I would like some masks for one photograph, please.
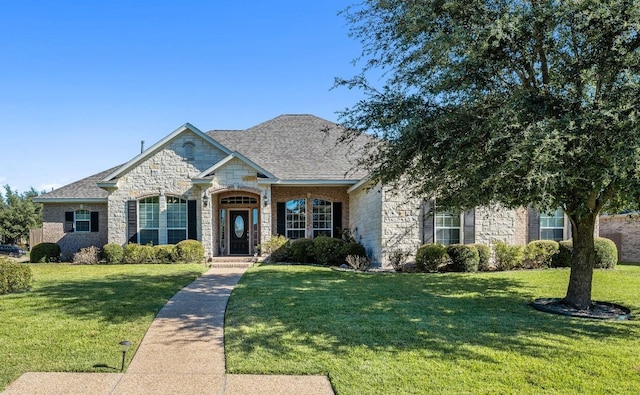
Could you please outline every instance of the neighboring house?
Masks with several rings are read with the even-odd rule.
[[[65,186],[34,199],[43,204],[43,241],[59,243],[65,258],[69,258],[81,248],[114,243],[168,244],[191,238],[202,241],[207,257],[254,255],[257,245],[280,233],[291,239],[323,235],[339,237],[346,228],[363,244],[375,265],[386,265],[390,253],[400,250],[414,252],[422,243],[436,241],[446,243],[491,243],[496,240],[520,244],[539,238],[567,239],[568,235],[567,223],[562,213],[544,216],[525,210],[509,210],[498,207],[480,207],[465,213],[455,214],[433,210],[434,204],[408,198],[404,192],[371,183],[363,170],[355,168],[355,161],[363,148],[363,144],[350,146],[336,143],[343,131],[338,125],[311,115],[283,115],[243,131],[212,131],[204,133],[187,123],[126,163]]]

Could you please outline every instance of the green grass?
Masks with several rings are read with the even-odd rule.
[[[0,295],[0,391],[26,371],[96,372],[114,372],[120,369],[121,355],[118,343],[124,339],[131,340],[134,346],[127,355],[129,360],[157,313],[171,296],[200,275],[204,270],[203,265],[114,265],[80,266],[44,264],[33,264],[34,286],[31,291],[17,294]]]
[[[527,304],[536,297],[564,297],[570,271],[563,269],[467,274],[366,274],[336,271],[320,267],[263,265],[248,270],[232,293],[226,313],[225,336],[227,371],[232,373],[283,374],[328,374],[337,394],[416,394],[420,393],[469,394],[621,394],[640,393],[640,321],[604,321],[577,319],[534,311]],[[593,298],[622,304],[630,308],[635,316],[640,315],[640,266],[625,265],[609,271],[597,270],[594,274]]]

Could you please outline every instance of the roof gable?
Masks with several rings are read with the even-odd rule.
[[[147,149],[116,170],[109,174],[98,183],[103,186],[111,184],[119,177],[144,161],[148,158],[156,153],[164,147],[168,143],[175,138],[186,132],[192,132],[202,139],[227,155],[231,154],[230,150],[194,126],[188,123],[186,123],[175,130],[164,138],[157,142]]]
[[[196,179],[204,179],[210,176],[218,170],[234,159],[238,159],[239,160],[250,167],[256,170],[256,173],[261,174],[268,178],[275,179],[277,178],[272,174],[247,158],[243,155],[236,151],[235,151],[232,153],[197,176],[196,175]]]

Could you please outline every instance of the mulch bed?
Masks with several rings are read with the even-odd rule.
[[[531,306],[537,310],[550,313],[574,317],[583,318],[609,320],[626,320],[631,318],[631,311],[626,307],[612,303],[599,301],[593,301],[591,307],[586,310],[581,310],[571,306],[561,303],[562,298],[540,298],[532,301]]]

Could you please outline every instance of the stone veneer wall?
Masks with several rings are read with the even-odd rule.
[[[126,204],[128,200],[136,200],[150,196],[161,196],[161,207],[165,200],[162,196],[177,196],[191,200],[197,200],[198,213],[197,218],[202,218],[202,191],[198,188],[193,188],[191,179],[224,158],[225,154],[195,134],[187,131],[170,141],[157,152],[147,158],[118,179],[117,188],[110,193],[108,200],[109,214],[109,232],[108,239],[109,243],[126,244],[128,239],[127,232],[127,215]],[[188,142],[193,144],[194,160],[185,160],[185,146]],[[211,243],[204,242],[207,255],[211,254]],[[202,229],[202,223],[198,223],[198,229]],[[197,238],[202,240],[202,231]]]
[[[367,184],[350,193],[349,198],[350,213],[349,227],[353,232],[354,238],[364,246],[373,265],[379,266],[383,264],[382,248],[381,244],[382,236],[382,200],[381,189],[379,185],[375,186]]]
[[[108,212],[106,203],[51,203],[43,205],[43,241],[48,242],[57,243],[61,246],[62,260],[70,260],[79,249],[91,246],[95,246],[99,248],[108,243]],[[99,212],[99,232],[64,232],[65,212],[81,210],[82,209],[95,212]]]
[[[619,260],[623,262],[640,262],[640,217],[633,215],[603,215],[599,217],[599,233],[600,237],[606,237],[611,239],[616,243],[619,250]]]
[[[380,261],[383,267],[388,265],[388,260],[389,254],[400,251],[409,253],[410,257],[414,257],[418,248],[422,243],[422,199],[410,198],[408,194],[402,191],[395,190],[388,187],[383,187],[381,191],[382,221],[381,256]]]
[[[329,186],[324,187],[320,186],[309,187],[303,186],[283,186],[271,185],[271,199],[270,228],[270,236],[277,234],[276,204],[279,202],[286,202],[290,200],[303,198],[307,199],[307,214],[311,214],[311,203],[309,199],[317,198],[333,202],[342,202],[342,229],[350,228],[350,211],[349,196],[347,192],[348,187],[344,186],[335,187]],[[307,235],[311,234],[312,230],[312,225],[311,221],[307,220]],[[338,234],[333,237],[340,237]],[[268,215],[265,211],[264,216]]]
[[[521,234],[523,225],[519,223],[518,217],[516,211],[511,209],[507,209],[498,205],[477,207],[475,211],[475,242],[491,246],[494,241],[503,241],[510,244],[519,244],[522,234]],[[526,222],[524,231],[526,232]]]

